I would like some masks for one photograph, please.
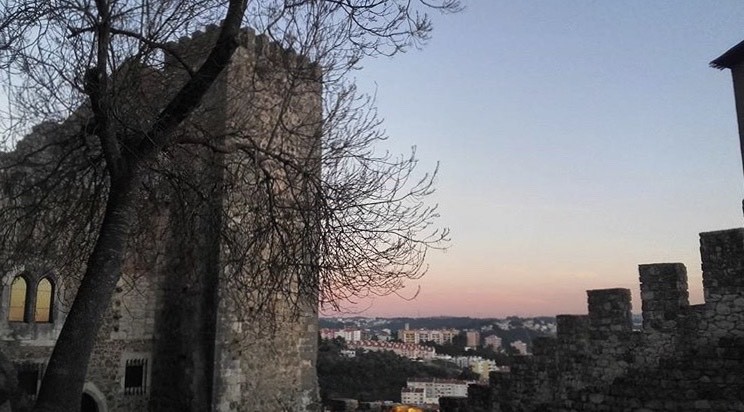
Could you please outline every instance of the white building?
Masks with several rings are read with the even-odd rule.
[[[436,353],[433,347],[419,345],[395,342],[378,341],[364,340],[366,341],[351,342],[346,345],[351,349],[361,349],[367,351],[392,351],[398,355],[412,359],[421,359],[428,360],[433,359]]]
[[[340,331],[339,331],[337,336],[340,336],[344,338],[346,342],[357,342],[363,339],[362,335],[363,331],[359,329],[345,329]]]
[[[423,388],[404,387],[401,391],[401,401],[403,404],[416,405],[425,405],[425,392]]]
[[[503,370],[492,360],[488,359],[479,359],[481,360],[474,361],[469,365],[472,371],[480,376],[480,381],[488,381],[490,372],[499,371]]]
[[[527,348],[527,344],[524,342],[520,341],[516,341],[511,343],[511,346],[517,350],[521,355],[527,355],[528,353]]]
[[[333,339],[339,337],[343,338],[347,342],[357,342],[363,340],[363,331],[360,329],[352,329],[348,328],[342,329],[336,329],[324,328],[320,330],[320,334],[322,339]]]
[[[417,405],[422,405],[439,404],[439,397],[467,397],[467,390],[469,385],[476,382],[447,379],[425,378],[409,378],[407,381],[407,387],[402,389],[401,394],[402,400],[405,393],[407,397],[416,397],[419,403],[402,401],[405,403],[409,403]],[[423,397],[420,395],[423,390]]]
[[[461,368],[470,368],[475,373],[479,375],[481,381],[488,381],[489,373],[495,371],[501,371],[505,369],[497,365],[495,361],[489,359],[485,359],[479,356],[460,356],[448,359]]]
[[[453,329],[430,330],[428,329],[410,329],[407,323],[404,329],[398,330],[398,337],[402,342],[407,343],[417,344],[429,341],[431,341],[439,345],[450,343],[452,343],[452,339],[459,334],[459,330]]]
[[[467,331],[466,334],[466,346],[470,348],[475,348],[480,347],[480,341],[481,337],[480,332],[476,331]]]
[[[499,336],[495,335],[491,335],[484,338],[484,346],[486,347],[490,347],[494,350],[498,350],[500,349],[502,344],[502,340]]]

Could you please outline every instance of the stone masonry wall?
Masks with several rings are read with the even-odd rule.
[[[283,206],[284,215],[273,219],[281,220],[282,232],[296,242],[284,242],[282,252],[287,258],[278,259],[279,271],[259,259],[242,268],[224,266],[220,291],[218,343],[216,361],[218,370],[225,371],[215,377],[215,400],[219,410],[231,411],[256,410],[298,411],[318,409],[316,366],[317,338],[317,305],[314,275],[302,267],[312,267],[313,229],[302,208],[313,199],[306,197],[312,190],[306,177],[295,172],[319,173],[320,145],[319,133],[322,119],[320,79],[318,70],[301,57],[279,49],[264,37],[245,30],[241,41],[250,46],[238,50],[233,57],[234,64],[227,72],[226,108],[228,121],[226,135],[231,144],[251,146],[258,155],[249,161],[244,153],[225,156],[225,181],[239,182],[239,186],[226,191],[223,202],[228,225],[266,226],[265,220],[272,212],[266,209],[267,190],[271,192],[271,201]],[[264,244],[250,251],[265,257],[267,262],[276,262],[275,251]],[[221,250],[222,259],[229,261],[235,252],[226,243]],[[266,190],[262,182],[271,175],[272,187]],[[246,285],[255,285],[252,292],[240,292]],[[271,158],[261,152],[279,154],[279,158]]]
[[[258,168],[267,169],[274,185],[272,202],[286,201],[284,211],[293,208],[309,188],[303,186],[302,175],[317,170],[319,158],[319,131],[322,118],[320,80],[317,69],[305,60],[244,29],[230,66],[224,71],[187,125],[196,137],[205,130],[216,144],[231,148],[231,153],[213,156],[211,152],[195,148],[181,154],[185,162],[197,160],[195,180],[209,175],[210,181],[196,185],[205,191],[210,209],[197,219],[204,226],[193,234],[203,241],[207,234],[220,235],[215,229],[221,227],[223,236],[194,249],[183,262],[186,274],[197,270],[197,279],[211,279],[213,283],[191,282],[188,286],[199,290],[204,302],[200,320],[193,318],[190,324],[202,324],[203,332],[193,334],[206,340],[200,355],[187,339],[190,352],[185,356],[194,366],[209,361],[213,374],[210,382],[191,381],[192,388],[211,388],[202,398],[208,398],[214,411],[278,410],[295,411],[312,410],[317,405],[317,380],[315,372],[317,321],[315,290],[310,293],[302,286],[314,275],[290,268],[281,272],[282,290],[274,293],[274,286],[259,259],[236,263],[233,254],[251,253],[268,255],[277,251],[262,245],[255,250],[231,250],[232,242],[224,240],[224,232],[249,232],[272,212],[261,210],[266,176]],[[207,49],[215,39],[217,31],[212,28],[171,46],[181,53],[181,60],[198,64],[205,56],[192,51]],[[311,238],[289,229],[295,242],[283,246],[281,253],[289,255],[304,253]],[[302,173],[291,174],[291,168],[276,166],[265,154],[271,153],[297,167]],[[162,355],[176,361],[173,342],[164,339],[158,346]],[[179,62],[166,60],[166,66],[175,73],[168,78],[179,79]],[[194,259],[204,265],[202,270],[193,265]],[[170,389],[173,396],[183,392]],[[292,215],[280,218],[292,221]],[[283,290],[295,287],[294,293]],[[194,375],[187,369],[185,376]],[[203,408],[191,406],[191,411]],[[185,272],[169,270],[165,273]]]
[[[286,169],[271,169],[277,182],[276,200],[305,202],[306,182],[299,180],[303,174],[319,173],[319,133],[322,114],[319,70],[304,59],[247,30],[243,30],[235,56],[203,100],[201,106],[186,122],[182,132],[197,139],[208,135],[214,143],[235,149],[234,154],[224,154],[198,145],[173,148],[163,160],[181,177],[180,186],[171,186],[155,177],[147,183],[162,186],[155,204],[141,209],[139,238],[134,240],[91,358],[85,391],[105,411],[282,411],[316,410],[318,394],[315,366],[317,343],[317,318],[313,272],[292,269],[282,273],[290,292],[267,294],[273,306],[269,312],[252,305],[250,297],[257,294],[263,278],[261,267],[234,268],[231,249],[222,236],[234,224],[246,230],[261,213],[249,214],[256,209],[256,153],[271,149],[302,169],[294,174]],[[64,320],[65,301],[56,299],[52,324],[8,323],[9,286],[16,272],[2,274],[0,317],[0,351],[15,362],[40,364],[42,372]],[[169,95],[185,80],[186,71],[178,72],[181,62],[198,65],[215,38],[218,28],[214,27],[169,46],[181,56],[178,62],[166,56],[164,73],[146,70],[150,94]],[[134,394],[124,388],[126,362],[133,359],[145,361],[144,388]],[[285,253],[297,253],[305,263],[314,258],[311,244],[313,227],[297,224],[297,231],[304,233]],[[248,285],[255,283],[254,293],[239,291],[237,285]],[[141,104],[152,104],[163,99],[144,99]],[[37,271],[30,267],[17,270]]]
[[[691,411],[695,410],[744,411],[744,229],[734,229],[700,234],[705,304],[689,306],[686,268],[678,263],[639,265],[643,321],[642,330],[632,331],[630,319],[630,292],[626,289],[588,290],[589,315],[559,315],[557,337],[535,340],[533,355],[518,358],[510,373],[496,372],[491,374],[489,395],[470,396],[471,410],[512,411]],[[483,399],[490,399],[490,407],[482,407]]]

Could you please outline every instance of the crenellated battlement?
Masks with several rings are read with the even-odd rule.
[[[682,263],[641,264],[638,268],[641,293],[643,322],[641,330],[633,330],[631,320],[631,298],[629,289],[588,290],[588,315],[557,315],[557,338],[535,341],[533,355],[516,359],[510,373],[490,373],[490,396],[468,396],[468,410],[488,411],[553,411],[557,412],[608,411],[700,411],[744,411],[744,228],[700,233],[700,246],[705,304],[689,305],[687,270]],[[711,63],[712,67],[732,69],[740,138],[744,142],[744,40]],[[487,407],[480,407],[484,399],[491,402]],[[442,412],[455,411],[443,408]]]
[[[641,264],[638,269],[641,291],[643,322],[641,330],[632,330],[630,290],[622,288],[587,290],[588,315],[557,315],[557,338],[543,338],[533,341],[533,355],[518,358],[509,373],[491,373],[490,397],[481,395],[468,401],[472,408],[485,398],[490,399],[490,410],[550,411],[697,410],[704,405],[713,410],[744,410],[744,306],[744,228],[699,234],[706,302],[700,305],[689,305],[686,267],[680,263]]]
[[[588,301],[589,323],[590,331],[607,332],[628,332],[632,330],[631,297],[630,289],[617,288],[612,289],[607,289],[591,290],[587,291]]]
[[[724,300],[726,296],[741,295],[744,290],[744,229],[738,228],[737,229],[700,233],[700,247],[703,275],[703,284],[706,304],[714,304]]]
[[[242,28],[237,38],[239,48],[244,50],[253,56],[254,63],[265,68],[274,67],[280,67],[284,70],[300,71],[313,74],[315,79],[320,77],[320,69],[318,64],[310,60],[307,56],[299,54],[291,48],[284,48],[279,42],[271,40],[266,34],[256,34],[252,28]],[[181,37],[178,41],[170,42],[165,46],[166,56],[166,67],[183,68],[184,63],[188,64],[190,70],[194,70],[198,64],[201,64],[206,57],[206,53],[215,43],[220,31],[220,25],[209,25],[202,31],[194,31],[191,36]]]
[[[680,263],[662,263],[660,264],[647,264],[639,265],[639,272],[642,304],[643,326],[644,331],[668,331],[676,329],[679,321],[689,306],[688,296],[687,273],[685,266]]]

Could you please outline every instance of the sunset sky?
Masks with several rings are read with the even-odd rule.
[[[368,316],[409,316],[460,315],[484,317],[586,313],[586,289],[621,287],[632,288],[634,311],[640,313],[637,264],[680,261],[688,267],[692,303],[702,303],[698,233],[742,225],[741,201],[744,191],[730,73],[709,68],[708,63],[744,38],[744,3],[740,1],[477,1],[466,1],[467,9],[458,15],[436,16],[433,38],[425,48],[394,57],[369,60],[356,75],[361,88],[376,93],[379,110],[391,139],[387,148],[400,152],[416,144],[424,169],[441,162],[435,201],[441,206],[441,223],[451,229],[453,239],[447,252],[431,252],[429,273],[400,293],[407,297],[421,290],[412,302],[393,295],[346,308],[353,313]]]

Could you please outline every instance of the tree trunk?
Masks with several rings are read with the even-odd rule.
[[[109,307],[111,298],[121,274],[121,268],[135,205],[135,194],[137,183],[136,172],[131,172],[117,179],[113,178],[104,216],[96,245],[88,261],[87,267],[76,296],[49,361],[34,410],[38,412],[76,412],[80,410],[81,397],[89,360],[104,315]]]

